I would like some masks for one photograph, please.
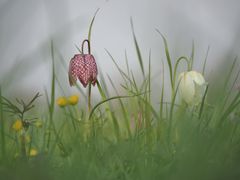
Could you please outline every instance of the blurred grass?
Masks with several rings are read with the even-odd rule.
[[[188,64],[187,69],[192,70],[194,59],[194,44],[190,57],[180,56],[174,65],[171,58],[166,38],[160,32],[165,48],[165,53],[170,75],[172,93],[170,102],[165,102],[165,77],[159,77],[162,82],[162,87],[159,91],[159,97],[151,97],[153,88],[151,70],[151,51],[148,58],[143,58],[135,35],[131,20],[134,44],[143,78],[141,83],[136,83],[136,77],[129,67],[126,53],[126,71],[120,67],[109,51],[106,51],[119,73],[122,80],[122,95],[116,87],[118,84],[112,80],[110,76],[107,77],[117,96],[109,97],[107,91],[111,88],[104,85],[106,80],[102,78],[97,83],[97,87],[102,98],[101,102],[95,103],[90,115],[85,108],[78,105],[60,108],[56,106],[56,91],[59,86],[63,95],[65,94],[55,71],[55,62],[57,57],[59,61],[64,62],[60,55],[56,56],[53,42],[51,43],[52,69],[51,91],[44,94],[47,103],[39,105],[48,107],[48,111],[44,112],[38,111],[39,107],[35,107],[36,111],[32,111],[28,116],[38,116],[43,124],[42,128],[31,125],[27,131],[31,138],[30,143],[25,146],[29,150],[33,147],[39,151],[36,156],[29,156],[27,161],[22,161],[20,156],[21,146],[19,142],[20,134],[11,129],[12,121],[16,118],[3,111],[0,105],[1,150],[0,165],[0,178],[7,179],[118,179],[135,179],[211,179],[240,179],[240,132],[239,128],[240,118],[240,91],[234,87],[238,79],[239,73],[235,73],[235,66],[238,60],[235,60],[226,74],[226,67],[217,81],[225,80],[223,84],[209,84],[206,90],[200,105],[193,107],[186,106],[177,100],[178,85],[176,79],[178,64],[185,59]],[[151,98],[159,98],[158,107],[152,102]],[[203,64],[203,74],[206,67],[206,58]],[[78,87],[79,93],[84,96],[82,88]],[[67,65],[63,63],[64,69],[67,76]],[[144,62],[148,62],[148,68],[143,67]],[[0,102],[2,102],[1,93],[2,86],[0,92]],[[91,36],[91,27],[89,32]]]

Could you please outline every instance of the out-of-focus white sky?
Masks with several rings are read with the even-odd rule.
[[[170,51],[174,58],[183,55],[189,55],[191,50],[191,46],[193,39],[195,43],[196,61],[196,69],[200,69],[203,62],[208,45],[211,47],[208,64],[208,71],[215,69],[217,65],[229,59],[224,59],[229,52],[234,56],[238,55],[240,48],[240,1],[236,0],[125,0],[38,0],[34,1],[30,0],[0,0],[0,81],[10,88],[9,92],[14,91],[16,87],[23,92],[33,89],[37,89],[49,86],[51,69],[50,64],[50,40],[53,39],[55,49],[59,52],[67,64],[77,51],[74,44],[80,45],[87,36],[88,27],[92,17],[97,8],[100,8],[93,28],[92,37],[92,52],[104,74],[109,74],[114,80],[118,80],[119,74],[117,74],[112,62],[104,49],[106,48],[116,59],[123,68],[125,63],[124,54],[125,49],[128,54],[130,67],[136,72],[140,73],[140,69],[138,65],[131,32],[130,17],[133,18],[135,30],[137,37],[146,65],[150,48],[151,49],[153,61],[153,70],[155,74],[161,74],[161,60],[165,58],[162,40],[155,30],[156,27],[165,35],[169,42]],[[60,80],[65,88],[69,80],[66,74],[62,74]],[[12,73],[16,76],[9,78],[13,81],[5,82],[6,76],[11,76]],[[55,62],[59,64],[58,59],[58,55]],[[58,71],[62,72],[60,68]]]

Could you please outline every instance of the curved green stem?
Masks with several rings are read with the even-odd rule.
[[[183,60],[185,60],[187,63],[188,72],[191,68],[191,64],[187,57],[183,56],[182,56],[178,58],[174,67],[173,82],[173,91],[175,89],[176,77],[177,69],[179,65],[179,63]]]
[[[92,54],[91,53],[90,41],[86,39],[82,42],[82,48],[81,46],[82,49],[81,51],[83,55],[84,53],[84,45],[86,41],[88,44],[88,54]]]

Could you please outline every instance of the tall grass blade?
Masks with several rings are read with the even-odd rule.
[[[88,34],[88,38],[89,42],[91,42],[91,38],[93,23],[94,25],[95,18],[97,14],[100,9],[98,8],[95,13],[91,21],[89,28]]]
[[[130,96],[115,96],[104,100],[99,102],[99,103],[94,106],[90,113],[89,118],[90,119],[91,119],[96,109],[101,105],[112,100],[116,99],[125,98],[129,98],[139,96],[145,94],[143,93],[139,94],[138,94]]]
[[[1,141],[0,145],[1,143],[1,147],[2,159],[6,158],[5,157],[5,151],[6,153],[5,146],[5,142],[6,144],[5,139],[5,131],[4,133],[5,129],[5,123],[3,117],[3,112],[2,101],[3,103],[2,98],[2,90],[0,85],[0,121],[1,137]]]
[[[137,40],[134,29],[134,27],[132,17],[130,20],[131,25],[132,33],[134,40],[134,42],[138,58],[141,69],[143,76],[144,77],[145,77],[144,66],[143,65],[143,61],[141,53]]]
[[[194,40],[192,43],[192,50],[190,58],[190,66],[188,66],[188,71],[192,70],[193,69],[194,59],[195,53],[195,49]]]
[[[173,75],[172,64],[169,52],[167,41],[166,39],[161,32],[157,29],[155,30],[159,33],[163,40],[165,49],[165,54],[166,56],[169,69],[170,79],[171,85],[173,90],[174,90]]]
[[[121,99],[119,99],[119,101],[123,115],[126,128],[128,133],[128,137],[130,137],[131,139],[132,136],[130,128],[130,119],[128,115],[128,113],[125,107],[124,106],[124,105]],[[109,75],[108,78],[117,95],[119,96],[119,94],[116,87],[115,86],[111,78],[110,77]]]
[[[51,41],[51,55],[52,59],[51,57],[52,61],[52,73],[51,88],[51,94],[50,109],[50,119],[52,122],[53,117],[55,102],[55,61],[54,52],[53,41]]]
[[[209,52],[210,48],[210,46],[208,46],[205,58],[202,71],[203,76],[204,76],[207,62]]]
[[[199,114],[199,118],[200,120],[202,115],[205,102],[205,99],[208,91],[209,85],[207,85],[204,93],[200,107]]]

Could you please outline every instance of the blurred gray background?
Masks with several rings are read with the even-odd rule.
[[[127,52],[130,66],[136,74],[140,74],[140,68],[138,63],[131,32],[130,16],[133,20],[136,34],[142,53],[147,68],[149,51],[151,48],[152,56],[152,63],[154,83],[153,86],[157,89],[161,84],[162,62],[165,58],[162,40],[155,30],[156,27],[165,35],[168,41],[172,58],[175,59],[182,55],[190,55],[193,40],[195,44],[195,64],[194,69],[201,70],[208,46],[210,46],[207,68],[207,75],[217,69],[217,67],[223,63],[231,62],[233,58],[239,54],[240,46],[240,0],[34,0],[0,0],[0,81],[5,93],[14,94],[21,94],[32,93],[38,91],[42,92],[44,88],[49,89],[51,81],[51,57],[50,44],[53,39],[58,78],[65,90],[72,93],[76,91],[76,88],[69,88],[67,74],[59,59],[62,58],[67,65],[74,54],[78,52],[74,45],[79,45],[87,36],[89,24],[96,10],[100,8],[94,24],[92,35],[92,51],[97,61],[99,67],[104,75],[109,74],[116,83],[119,81],[120,76],[109,57],[105,52],[105,48],[112,54],[121,67],[125,68],[125,50]]]

